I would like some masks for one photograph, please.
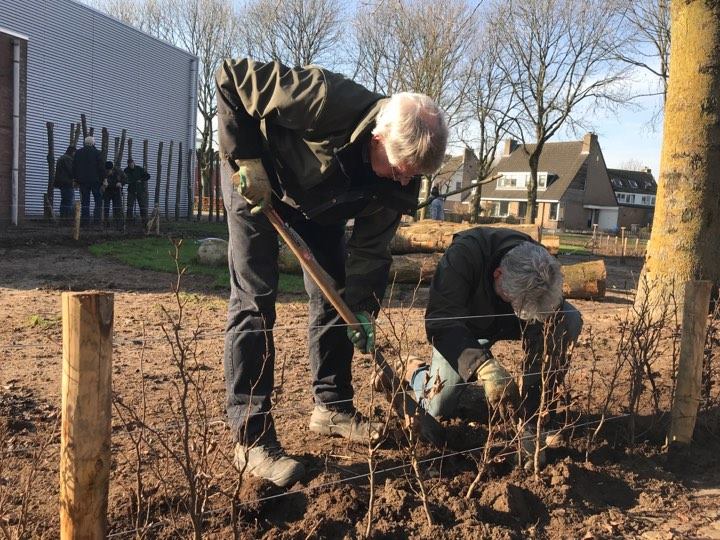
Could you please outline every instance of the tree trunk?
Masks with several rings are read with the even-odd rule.
[[[527,197],[527,207],[525,217],[525,224],[534,224],[536,215],[535,208],[537,197],[537,178],[540,154],[542,150],[542,146],[538,144],[535,151],[531,154],[529,159],[530,173],[530,182],[528,186]]]
[[[391,243],[391,251],[396,254],[425,252],[426,253],[443,251],[448,248],[452,241],[453,235],[459,232],[473,227],[467,224],[429,220],[414,223],[406,227],[400,227]],[[497,225],[484,225],[488,227],[500,227],[516,230],[528,235],[535,240],[539,238],[537,226],[531,225],[519,225],[499,224]]]
[[[651,306],[657,308],[673,294],[678,304],[682,307],[685,282],[691,280],[710,280],[717,286],[720,276],[720,133],[720,6],[718,1],[688,0],[683,2],[672,2],[671,11],[673,33],[670,58],[670,77],[665,111],[663,144],[655,214],[643,272],[643,281],[638,288],[637,305],[648,295]]]
[[[603,260],[597,260],[588,262],[562,266],[562,271],[564,280],[563,287],[563,293],[565,298],[574,299],[596,299],[605,297],[606,287],[606,268]]]

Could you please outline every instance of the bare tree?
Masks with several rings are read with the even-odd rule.
[[[666,101],[669,72],[670,44],[671,39],[670,28],[670,0],[628,0],[625,18],[629,32],[629,38],[625,49],[619,51],[619,59],[647,72],[656,77],[659,88],[657,92],[642,95],[662,95],[663,105]]]
[[[250,0],[244,7],[241,14],[243,22],[242,44],[254,58],[266,60],[277,60],[287,65],[297,67],[319,62],[332,67],[334,63],[342,37],[341,14],[341,6],[339,0]]]
[[[492,19],[500,50],[499,64],[512,86],[513,96],[517,103],[517,120],[514,130],[523,143],[536,142],[533,146],[523,145],[528,154],[531,176],[528,189],[526,222],[534,224],[537,195],[537,179],[539,160],[545,144],[563,127],[576,128],[583,127],[584,114],[592,105],[620,103],[625,98],[620,91],[620,84],[626,77],[628,66],[617,59],[618,51],[622,46],[621,30],[623,13],[615,0],[590,0],[580,3],[573,0],[510,0],[497,4]]]
[[[449,126],[457,125],[466,118],[462,115],[464,99],[470,82],[470,56],[472,45],[477,38],[477,7],[472,7],[463,0],[386,0],[376,5],[369,5],[359,8],[354,21],[354,44],[353,51],[354,77],[375,91],[390,94],[402,91],[412,91],[424,93],[433,98],[447,113]]]
[[[469,121],[463,127],[460,136],[467,146],[477,149],[477,178],[472,193],[471,221],[477,224],[481,209],[482,182],[490,175],[497,148],[500,142],[507,134],[514,120],[513,114],[514,102],[512,88],[499,65],[498,58],[498,43],[490,32],[481,32],[476,52],[471,63],[471,76],[466,99]]]

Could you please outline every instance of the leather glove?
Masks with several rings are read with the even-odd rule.
[[[355,347],[355,348],[364,353],[371,353],[375,347],[375,337],[374,320],[371,314],[364,311],[355,313],[355,315],[361,325],[346,328],[348,337]]]
[[[517,407],[519,400],[519,393],[517,385],[511,374],[494,358],[490,358],[481,365],[476,371],[477,380],[482,383],[485,395],[490,405],[495,406],[502,404],[510,404]]]
[[[233,176],[232,180],[236,190],[244,197],[251,207],[251,214],[254,215],[262,211],[263,208],[270,207],[272,191],[270,181],[267,173],[260,159],[248,159],[246,160],[235,160],[238,170]]]

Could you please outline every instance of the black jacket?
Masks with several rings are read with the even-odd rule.
[[[73,187],[74,171],[74,163],[73,156],[65,153],[57,160],[55,172],[54,187],[58,189],[63,188]]]
[[[378,298],[383,298],[392,259],[388,246],[396,231],[402,213],[410,213],[416,208],[420,179],[415,177],[407,186],[375,176],[369,162],[366,149],[376,118],[385,98],[338,74],[314,66],[291,69],[277,62],[262,63],[248,59],[226,60],[217,72],[218,127],[221,157],[236,169],[235,160],[261,158],[270,177],[275,195],[287,204],[300,209],[306,218],[322,224],[340,224],[350,218],[355,218],[352,236],[347,245],[345,300],[355,310],[378,311]]]
[[[126,176],[122,169],[118,167],[114,167],[109,173],[106,178],[107,182],[104,192],[105,196],[109,198],[122,193],[122,188],[126,183]],[[121,187],[117,188],[117,183],[121,183]]]
[[[511,305],[500,298],[495,291],[493,273],[498,267],[502,258],[509,250],[526,241],[534,242],[529,236],[513,230],[493,227],[477,227],[455,235],[452,243],[440,261],[431,284],[426,315],[426,331],[428,339],[465,381],[471,379],[478,367],[490,356],[489,349],[478,346],[478,339],[487,339],[491,342],[502,339],[515,339],[520,338],[522,321],[515,316]]]
[[[85,146],[76,152],[74,160],[74,176],[79,184],[90,187],[94,185],[99,186],[105,175],[105,161],[103,160],[102,153],[93,146]]]

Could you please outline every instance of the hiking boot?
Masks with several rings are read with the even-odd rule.
[[[526,422],[520,429],[520,443],[521,457],[525,471],[533,471],[536,445],[539,441],[540,447],[539,456],[539,466],[542,468],[546,463],[546,453],[545,451],[547,446],[546,433],[542,430],[538,441],[536,425]]]
[[[298,461],[286,455],[282,448],[277,443],[263,445],[259,444],[248,446],[236,443],[235,447],[233,464],[241,473],[246,472],[269,481],[279,487],[283,488],[291,485],[300,479],[305,474],[304,466]]]
[[[383,424],[376,422],[369,422],[361,419],[357,413],[353,413],[329,409],[321,405],[316,405],[311,416],[309,427],[311,431],[326,435],[343,437],[354,442],[376,442],[380,439]]]

